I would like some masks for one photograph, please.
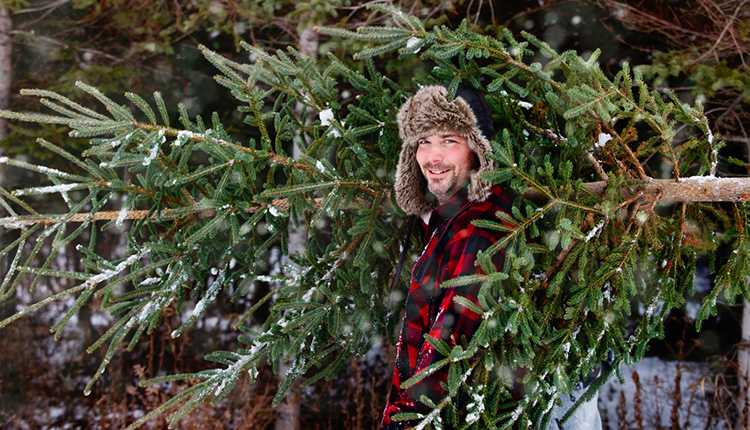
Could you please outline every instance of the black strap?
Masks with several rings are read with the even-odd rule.
[[[406,256],[408,254],[409,244],[410,239],[413,226],[417,217],[412,215],[409,225],[406,236],[403,243],[402,250],[399,260],[395,276],[392,285],[389,298],[389,306],[393,309],[393,296],[396,289]]]
[[[389,302],[390,307],[393,308],[393,295],[395,291],[406,255],[408,251],[408,246],[413,226],[418,216],[412,216],[409,226],[407,234],[405,238],[395,277],[392,284]],[[438,240],[438,248],[445,238],[445,234],[448,230],[455,219],[467,210],[472,206],[471,202],[466,202],[463,207],[449,218],[445,227],[440,226],[443,230]],[[443,221],[444,224],[447,221]]]

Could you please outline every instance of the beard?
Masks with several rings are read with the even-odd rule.
[[[437,198],[439,203],[443,204],[452,198],[469,180],[469,170],[460,166],[449,166],[437,164],[429,164],[422,167],[422,172],[426,180],[429,191]],[[436,176],[435,172],[442,172]]]

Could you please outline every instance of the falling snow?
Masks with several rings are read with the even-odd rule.
[[[406,49],[410,49],[416,45],[421,42],[422,39],[416,37],[412,37],[407,41],[406,48]],[[419,52],[421,48],[419,48],[412,53],[416,53],[415,54]]]
[[[598,141],[596,145],[597,147],[601,147],[605,146],[608,141],[612,140],[612,136],[610,134],[606,133],[600,133],[598,136]]]

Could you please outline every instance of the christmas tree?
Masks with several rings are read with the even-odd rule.
[[[2,301],[50,276],[74,279],[78,284],[1,320],[0,328],[47,304],[72,296],[77,300],[51,329],[57,336],[81,307],[96,299],[116,320],[89,351],[107,347],[106,356],[87,387],[88,392],[124,343],[128,349],[160,326],[165,308],[172,305],[186,316],[171,336],[180,337],[217,299],[246,297],[258,281],[275,286],[241,316],[236,326],[243,348],[206,354],[213,367],[197,373],[162,376],[145,382],[193,381],[190,387],[130,426],[135,428],[168,409],[173,424],[201,402],[222,400],[245,371],[253,381],[262,367],[289,368],[274,401],[279,402],[297,379],[304,385],[335,376],[351,359],[361,357],[383,336],[392,341],[401,308],[388,302],[404,240],[413,254],[420,251],[417,237],[407,237],[409,220],[395,203],[391,190],[400,144],[395,120],[397,109],[421,84],[446,83],[452,96],[461,82],[486,91],[499,132],[490,155],[497,167],[485,177],[516,192],[512,216],[498,214],[497,222],[482,222],[482,227],[506,232],[505,237],[478,257],[484,274],[447,281],[441,288],[481,282],[480,304],[461,302],[484,318],[466,349],[427,337],[445,359],[405,383],[409,386],[437,368],[448,368],[448,394],[427,416],[403,416],[420,420],[419,428],[509,428],[515,423],[544,428],[559,397],[608,360],[609,364],[580,401],[588,400],[621,366],[642,359],[649,340],[662,335],[662,319],[691,292],[697,258],[709,255],[717,279],[698,316],[701,321],[713,313],[718,296],[750,298],[747,287],[747,181],[718,177],[721,141],[713,135],[700,105],[683,104],[671,91],[651,91],[637,68],[624,64],[612,80],[599,69],[596,52],[585,60],[573,51],[559,53],[527,33],[518,39],[507,31],[493,38],[462,27],[426,29],[420,21],[389,6],[375,4],[370,7],[392,18],[392,25],[348,30],[320,27],[321,34],[364,42],[367,47],[351,58],[310,59],[291,49],[270,54],[245,43],[254,61],[240,64],[203,49],[204,56],[221,72],[215,80],[230,89],[255,138],[238,142],[217,119],[190,118],[184,106],[175,122],[158,92],[151,102],[130,92],[124,105],[82,83],[79,87],[102,104],[104,113],[47,90],[25,90],[55,112],[48,115],[2,112],[3,119],[68,125],[71,136],[88,140],[90,146],[80,158],[51,141],[38,143],[70,162],[73,173],[3,157],[0,162],[44,174],[51,184],[10,190],[0,188],[0,203],[8,213],[0,225],[17,233],[0,254],[11,262],[0,287]],[[378,69],[377,58],[396,51],[400,57],[418,56],[432,72],[406,89]],[[126,225],[127,256],[111,261],[96,253],[97,231]],[[85,272],[61,272],[50,268],[55,255],[74,246],[81,256]],[[59,196],[69,210],[61,214],[38,213],[37,202]],[[523,368],[524,398],[511,400],[512,370]],[[303,251],[289,252],[290,228],[307,230]],[[721,268],[714,264],[715,249],[729,243],[735,250]],[[506,254],[503,270],[495,270],[490,258],[503,248]],[[39,267],[31,266],[45,245],[53,249]],[[269,316],[255,326],[248,323],[265,307]],[[396,280],[402,289],[408,284],[409,264]],[[286,255],[280,268],[272,266],[269,254]]]

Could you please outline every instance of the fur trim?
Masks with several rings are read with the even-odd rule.
[[[452,101],[447,101],[447,89],[442,86],[428,86],[421,89],[403,104],[397,116],[400,136],[403,142],[396,173],[395,185],[396,201],[407,214],[420,216],[437,208],[437,202],[427,190],[427,183],[417,163],[416,156],[419,139],[436,133],[457,132],[466,138],[469,147],[476,155],[480,166],[470,174],[468,197],[470,201],[485,201],[493,185],[488,181],[479,177],[480,173],[492,170],[495,165],[485,154],[492,151],[490,143],[477,125],[477,118],[468,103],[462,97],[457,97]]]

